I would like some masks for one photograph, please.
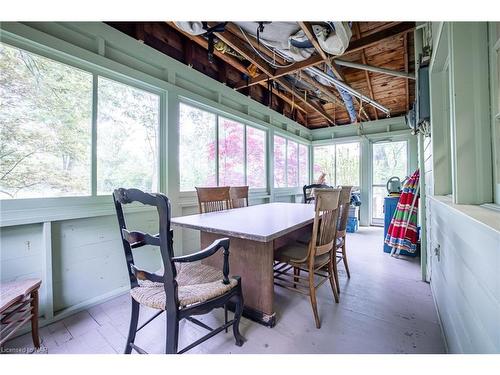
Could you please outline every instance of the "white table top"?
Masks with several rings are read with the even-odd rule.
[[[172,225],[229,236],[247,239],[262,242],[269,242],[273,240],[308,224],[313,222],[314,216],[314,205],[310,204],[294,203],[269,203],[222,211],[171,218]]]

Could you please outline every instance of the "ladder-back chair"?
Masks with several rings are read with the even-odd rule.
[[[342,186],[339,201],[339,207],[340,211],[339,215],[337,231],[336,248],[336,256],[337,260],[336,263],[340,263],[340,261],[343,261],[346,272],[348,278],[350,278],[350,273],[347,260],[346,251],[346,233],[349,210],[351,197],[351,193],[353,186]],[[336,274],[336,282],[339,287],[338,274]],[[338,288],[339,294],[340,292],[340,288]]]
[[[236,187],[231,187],[230,190],[230,195],[232,209],[233,208],[248,207],[248,195],[249,187],[247,186],[238,186]]]
[[[196,187],[197,194],[200,213],[205,213],[226,210],[231,208],[231,201],[229,192],[231,188],[227,187]]]
[[[315,214],[311,238],[308,244],[297,242],[290,243],[276,250],[275,254],[274,277],[274,284],[310,296],[312,308],[317,329],[321,327],[317,308],[316,289],[329,279],[336,303],[338,300],[338,296],[335,275],[336,266],[335,257],[335,244],[338,215],[338,204],[341,189],[315,189]],[[315,275],[320,277],[321,281],[315,284]],[[301,270],[307,272],[308,276],[299,275]],[[293,275],[288,271],[293,270]]]
[[[138,353],[145,354],[146,352],[134,343],[137,332],[162,313],[166,311],[166,354],[182,354],[232,325],[236,345],[241,346],[245,340],[239,332],[239,324],[243,307],[243,300],[240,277],[235,276],[229,279],[229,239],[225,238],[219,239],[205,249],[190,255],[174,257],[173,246],[173,232],[170,228],[171,212],[169,199],[165,195],[145,193],[136,189],[121,189],[114,190],[113,195],[131,288],[132,306],[129,331],[125,348],[125,354],[130,354],[133,348]],[[159,222],[159,233],[155,235],[127,229],[122,205],[139,202],[145,205],[157,207]],[[159,246],[162,262],[162,270],[154,273],[139,269],[135,265],[132,250],[146,245]],[[235,303],[235,314],[233,320],[227,322],[227,316],[223,325],[214,330],[191,316],[209,313],[213,308],[225,308],[230,301]],[[193,343],[178,351],[178,339],[179,323],[182,318],[209,330],[209,333]],[[214,254],[222,248],[224,257],[222,271],[197,262]],[[140,305],[160,310],[137,329]]]
[[[312,184],[310,185],[304,185],[303,188],[303,203],[310,203],[314,202],[314,198],[313,191],[315,189],[320,189],[331,188],[333,187],[325,184]]]

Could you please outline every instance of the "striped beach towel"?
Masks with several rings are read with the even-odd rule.
[[[410,253],[414,253],[417,249],[416,245],[418,240],[417,225],[418,199],[419,175],[419,170],[417,169],[404,185],[404,186],[385,239],[385,243],[398,251],[404,250]]]

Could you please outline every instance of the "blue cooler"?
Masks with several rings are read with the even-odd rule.
[[[397,206],[399,200],[399,196],[388,196],[384,198],[384,245],[383,249],[385,253],[391,253],[392,249],[389,245],[385,244],[385,238],[387,234],[391,221]],[[405,250],[400,251],[400,255],[412,256],[413,257],[417,256],[418,251],[414,253],[410,253]]]

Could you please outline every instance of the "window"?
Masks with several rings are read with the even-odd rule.
[[[266,132],[252,127],[246,127],[247,131],[247,135],[246,139],[247,143],[247,183],[250,187],[257,188],[266,188],[266,181]]]
[[[219,156],[219,186],[237,186],[245,184],[245,173],[244,169],[245,159],[244,125],[219,116]]]
[[[247,185],[251,188],[266,188],[266,132],[261,130],[215,114],[181,103],[179,119],[180,135],[180,191],[193,191],[196,186],[230,186]]]
[[[298,186],[298,143],[288,140],[287,145],[287,186]]]
[[[136,188],[147,191],[158,191],[157,165],[158,143],[157,138],[159,118],[159,96],[130,86],[107,79],[98,77],[98,109],[97,132],[97,194],[110,194],[116,187]]]
[[[181,103],[179,109],[179,124],[180,142],[179,147],[180,171],[180,189],[183,191],[194,190],[195,186],[217,186],[216,167],[216,115]]]
[[[92,74],[10,46],[0,43],[0,122],[1,126],[0,149],[0,199],[21,198],[31,198],[91,195],[91,132],[92,110]]]
[[[399,141],[395,142],[389,142],[373,143],[372,148],[372,223],[379,223],[383,218],[383,211],[384,197],[387,196],[386,184],[389,179],[394,176],[400,177],[401,183],[408,174],[407,147],[407,141]]]
[[[345,143],[314,147],[314,177],[318,178],[321,173],[326,173],[326,183],[333,186],[342,185],[360,186],[360,146],[359,142]]]
[[[22,50],[0,43],[1,97],[0,122],[2,126],[0,180],[0,198],[33,198],[108,194],[117,187],[134,187],[150,191],[157,191],[157,135],[159,119],[159,96]],[[92,122],[93,117],[97,119],[94,137]],[[93,94],[98,98],[97,106],[93,106]],[[95,150],[97,154],[93,154],[92,142],[96,138]],[[93,155],[97,158],[94,167],[91,161]]]
[[[308,165],[308,147],[304,145],[280,136],[274,135],[274,187],[278,188],[283,187],[296,187],[302,184],[307,184],[309,180]]]

